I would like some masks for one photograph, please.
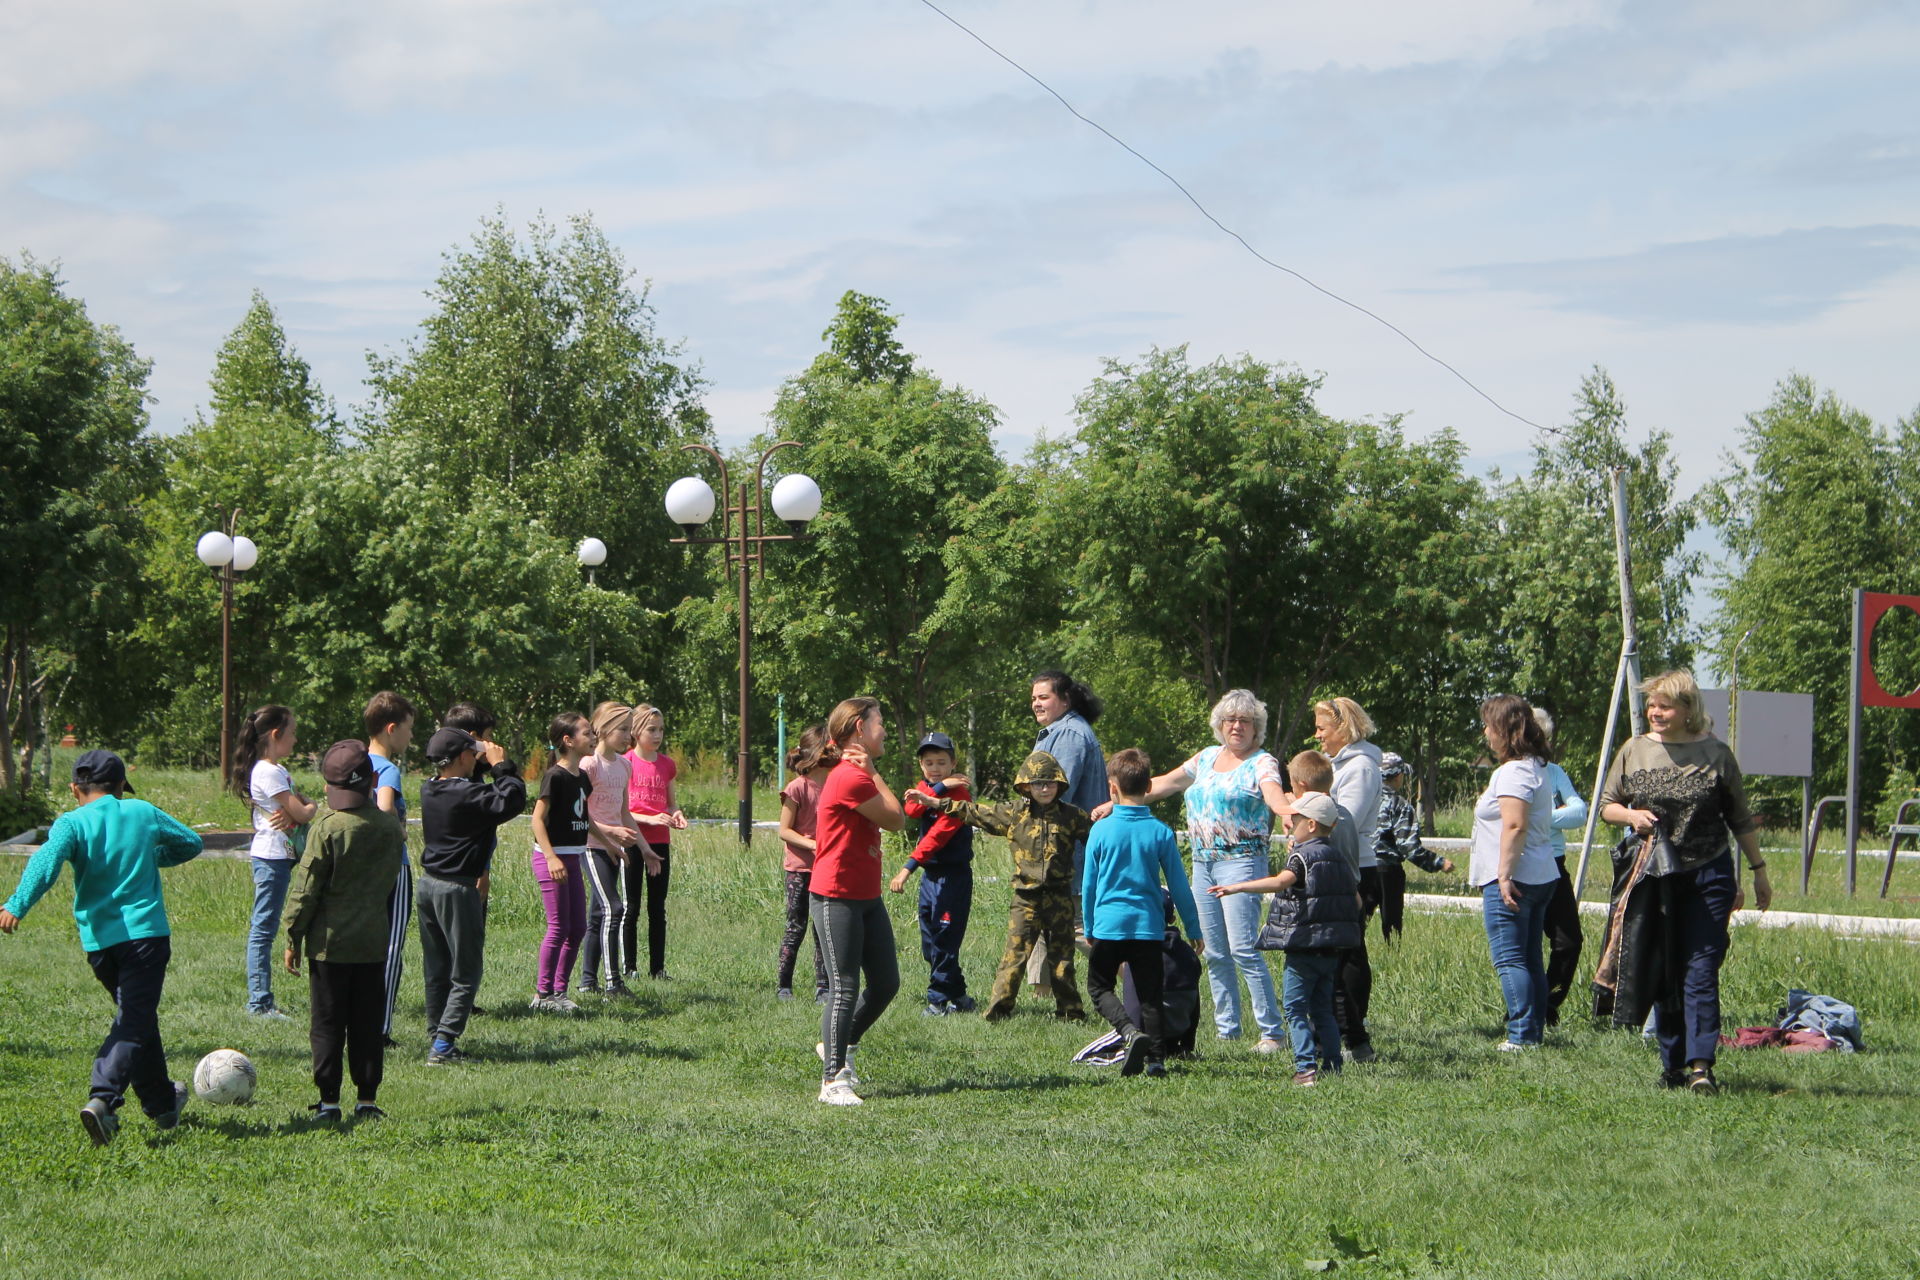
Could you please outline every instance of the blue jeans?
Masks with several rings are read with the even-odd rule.
[[[1543,1039],[1549,1005],[1547,980],[1542,951],[1546,913],[1558,887],[1557,879],[1539,884],[1515,884],[1519,905],[1511,908],[1502,900],[1497,880],[1483,886],[1484,920],[1491,956],[1507,1008],[1507,1040],[1517,1044],[1539,1044]]]
[[[278,930],[282,910],[296,863],[292,860],[279,860],[254,858],[252,864],[255,893],[247,949],[248,1010],[254,1013],[263,1013],[276,1008],[272,990],[273,946]]]
[[[1322,1070],[1339,1072],[1341,1064],[1341,1040],[1334,1004],[1334,992],[1341,954],[1334,951],[1295,951],[1286,953],[1282,984],[1283,999],[1296,1072],[1314,1071],[1317,1063]]]
[[[1240,978],[1244,978],[1251,996],[1254,1016],[1262,1037],[1279,1040],[1286,1032],[1272,976],[1264,955],[1255,947],[1260,931],[1261,896],[1243,893],[1216,900],[1206,889],[1268,876],[1271,860],[1264,854],[1193,862],[1192,887],[1201,924],[1217,1033],[1223,1039],[1237,1038],[1241,1031]]]

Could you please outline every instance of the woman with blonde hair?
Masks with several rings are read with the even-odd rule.
[[[1375,1056],[1367,1024],[1372,985],[1372,971],[1365,941],[1365,928],[1384,896],[1377,855],[1377,838],[1383,785],[1381,749],[1369,740],[1376,730],[1375,722],[1352,697],[1338,696],[1317,702],[1313,708],[1316,738],[1335,769],[1331,796],[1354,820],[1360,855],[1359,875],[1362,918],[1362,945],[1344,952],[1335,984],[1336,1013],[1348,1057],[1355,1062],[1371,1062]]]
[[[1720,1028],[1719,971],[1728,946],[1728,920],[1744,898],[1728,835],[1753,873],[1755,904],[1763,912],[1771,903],[1771,890],[1757,838],[1760,821],[1748,805],[1740,769],[1728,745],[1711,735],[1698,687],[1690,672],[1675,669],[1644,681],[1648,731],[1625,742],[1611,763],[1600,798],[1602,818],[1643,838],[1616,851],[1613,899],[1596,987],[1611,992],[1614,1025],[1640,1026],[1651,1006],[1662,1063],[1661,1084],[1710,1096],[1719,1089],[1713,1072]]]
[[[1266,878],[1271,872],[1270,843],[1274,817],[1289,811],[1279,762],[1262,747],[1268,727],[1268,708],[1250,690],[1232,689],[1213,708],[1209,719],[1218,744],[1201,750],[1173,771],[1153,779],[1146,797],[1148,803],[1183,794],[1192,863],[1192,887],[1199,914],[1218,1039],[1233,1040],[1241,1035],[1240,984],[1245,981],[1260,1034],[1257,1050],[1270,1054],[1286,1046],[1286,1025],[1267,960],[1256,947],[1260,930],[1258,895],[1215,897],[1212,887]],[[1110,802],[1093,810],[1098,819],[1113,808]]]

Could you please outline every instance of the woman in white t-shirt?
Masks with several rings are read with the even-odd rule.
[[[1497,765],[1474,810],[1469,884],[1482,888],[1485,924],[1491,955],[1507,1009],[1507,1033],[1499,1048],[1510,1052],[1537,1046],[1543,1041],[1549,990],[1541,951],[1545,917],[1559,877],[1551,837],[1553,792],[1547,771],[1548,743],[1525,698],[1500,694],[1482,703],[1483,737]]]
[[[295,844],[304,845],[305,828],[317,814],[317,806],[295,790],[283,762],[294,750],[297,727],[293,713],[284,706],[270,704],[252,712],[243,724],[235,746],[230,786],[249,803],[254,833],[250,849],[255,893],[247,950],[248,1012],[265,1019],[283,1019],[287,1016],[276,1008],[271,985],[274,941],[298,852]]]

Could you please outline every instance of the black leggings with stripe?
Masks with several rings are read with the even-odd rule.
[[[589,900],[587,929],[581,951],[581,987],[586,988],[620,985],[627,967],[622,947],[627,905],[623,897],[621,868],[608,851],[589,846],[581,864],[586,875]],[[641,861],[637,851],[632,855],[635,861]],[[606,974],[602,978],[603,961]]]

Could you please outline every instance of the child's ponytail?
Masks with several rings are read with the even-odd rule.
[[[269,704],[255,710],[243,721],[234,747],[228,786],[236,795],[250,800],[251,792],[250,784],[253,767],[262,757],[263,744],[274,732],[286,729],[293,723],[294,717],[290,709],[279,704]]]
[[[789,750],[786,763],[789,771],[797,775],[807,775],[822,766],[824,756],[830,745],[826,724],[815,724],[805,729],[794,747]],[[838,759],[837,748],[834,759]]]

